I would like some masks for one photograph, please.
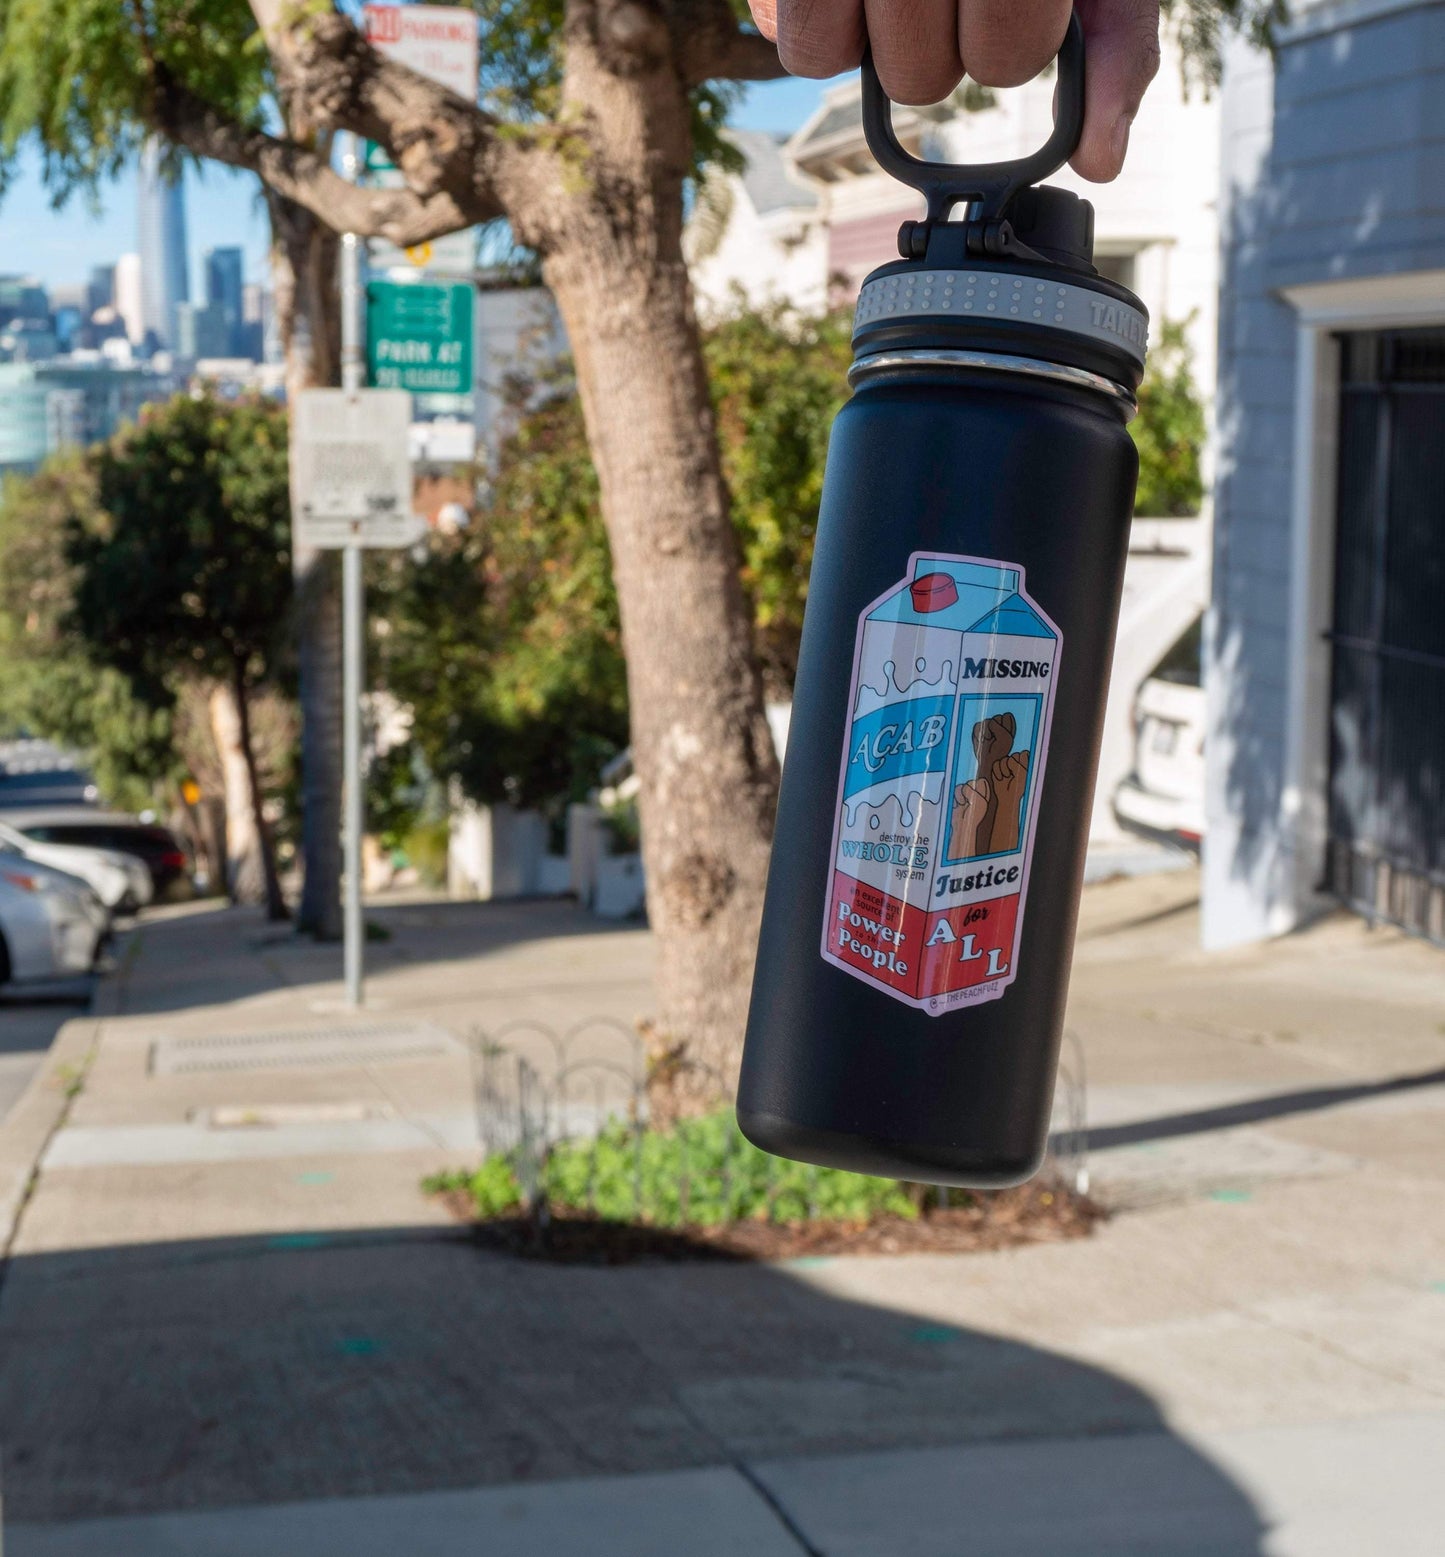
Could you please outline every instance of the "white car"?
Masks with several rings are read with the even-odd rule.
[[[6,821],[0,813],[0,847],[9,847],[32,860],[86,881],[111,913],[136,912],[152,900],[154,890],[150,872],[139,859],[116,850],[89,845],[39,840]]]
[[[106,937],[109,914],[86,882],[0,846],[0,987],[73,978],[91,972]]]
[[[1205,694],[1201,684],[1201,619],[1191,625],[1140,686],[1134,704],[1135,768],[1114,793],[1114,811],[1123,824],[1197,847],[1204,835],[1204,739],[1206,720]]]

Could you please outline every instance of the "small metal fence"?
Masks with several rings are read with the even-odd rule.
[[[709,1201],[710,1221],[735,1221],[761,1200],[768,1222],[812,1221],[826,1210],[825,1171],[815,1166],[787,1164],[750,1146],[731,1122],[722,1131],[721,1153],[710,1151],[704,1164],[691,1144],[695,1120],[673,1126],[676,1151],[663,1175],[650,1157],[647,1055],[639,1035],[619,1021],[593,1018],[561,1032],[540,1023],[520,1021],[469,1035],[479,1139],[487,1156],[506,1157],[528,1214],[539,1222],[548,1220],[548,1158],[562,1146],[576,1147],[585,1166],[581,1192],[568,1200],[594,1214],[624,1214],[632,1220],[688,1226],[701,1197]],[[1086,1074],[1082,1042],[1070,1031],[1061,1059],[1046,1171],[1080,1194],[1088,1194]],[[685,1058],[672,1067],[698,1086],[687,1090],[724,1097],[728,1089],[720,1072]],[[923,1203],[946,1207],[964,1192],[920,1186]]]

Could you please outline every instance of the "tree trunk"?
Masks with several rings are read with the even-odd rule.
[[[544,249],[544,272],[567,325],[613,559],[628,671],[633,760],[638,774],[648,909],[658,949],[655,1060],[680,1059],[679,1087],[684,1094],[716,1093],[736,1080],[779,779],[759,675],[688,277],[681,250],[682,192],[689,142],[686,95],[670,68],[620,76],[586,60],[575,42],[569,51],[569,88],[604,141],[586,165],[587,189],[564,203]]]
[[[241,739],[241,722],[233,687],[221,682],[210,692],[209,709],[212,731],[221,770],[225,802],[223,870],[214,887],[225,892],[234,903],[260,903],[265,901],[265,872],[261,854],[261,836],[257,829],[250,770]]]
[[[338,939],[341,933],[342,643],[340,566],[336,552],[294,547],[293,563],[302,735],[302,839],[303,887],[296,928],[320,939]],[[271,219],[273,284],[281,338],[285,352],[287,395],[292,404],[302,388],[334,385],[339,373],[338,239],[330,229],[302,208],[273,194],[267,196]]]
[[[255,753],[251,726],[249,693],[244,662],[238,660],[234,668],[233,697],[237,718],[237,741],[246,771],[250,795],[252,824],[258,840],[264,902],[268,920],[275,922],[289,920],[290,914],[279,884],[273,840],[264,815],[264,800]]]

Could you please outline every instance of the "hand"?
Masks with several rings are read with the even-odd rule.
[[[973,749],[978,763],[977,776],[988,777],[997,762],[1011,752],[1017,728],[1016,721],[1012,713],[1007,712],[979,721],[974,725],[971,737]]]
[[[961,783],[955,787],[949,842],[951,859],[966,859],[988,852],[988,838],[978,836],[990,809],[991,798],[988,779],[984,778]]]
[[[1021,826],[1021,804],[1024,796],[1031,753],[1026,750],[997,761],[992,771],[993,787],[996,805],[991,844],[992,853],[1011,852],[1018,848]]]
[[[879,76],[890,97],[902,104],[937,103],[956,87],[965,72],[982,86],[1019,86],[1039,74],[1058,53],[1071,11],[1070,0],[749,0],[754,20],[765,37],[777,42],[783,65],[795,75],[824,78],[859,65],[866,42],[871,44]],[[1086,100],[1083,133],[1071,165],[1086,179],[1105,183],[1119,174],[1127,147],[1130,127],[1159,63],[1159,0],[1077,0],[1086,42]]]

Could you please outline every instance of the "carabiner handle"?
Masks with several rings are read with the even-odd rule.
[[[965,200],[971,205],[970,219],[986,222],[1002,217],[1010,201],[1022,189],[1050,176],[1068,160],[1079,143],[1084,119],[1084,37],[1076,11],[1071,16],[1058,56],[1058,86],[1054,127],[1048,141],[1033,155],[1010,161],[973,166],[931,162],[912,156],[899,142],[892,123],[892,104],[881,84],[869,49],[862,63],[863,128],[868,147],[884,171],[925,195],[928,222],[945,222],[955,204]]]

